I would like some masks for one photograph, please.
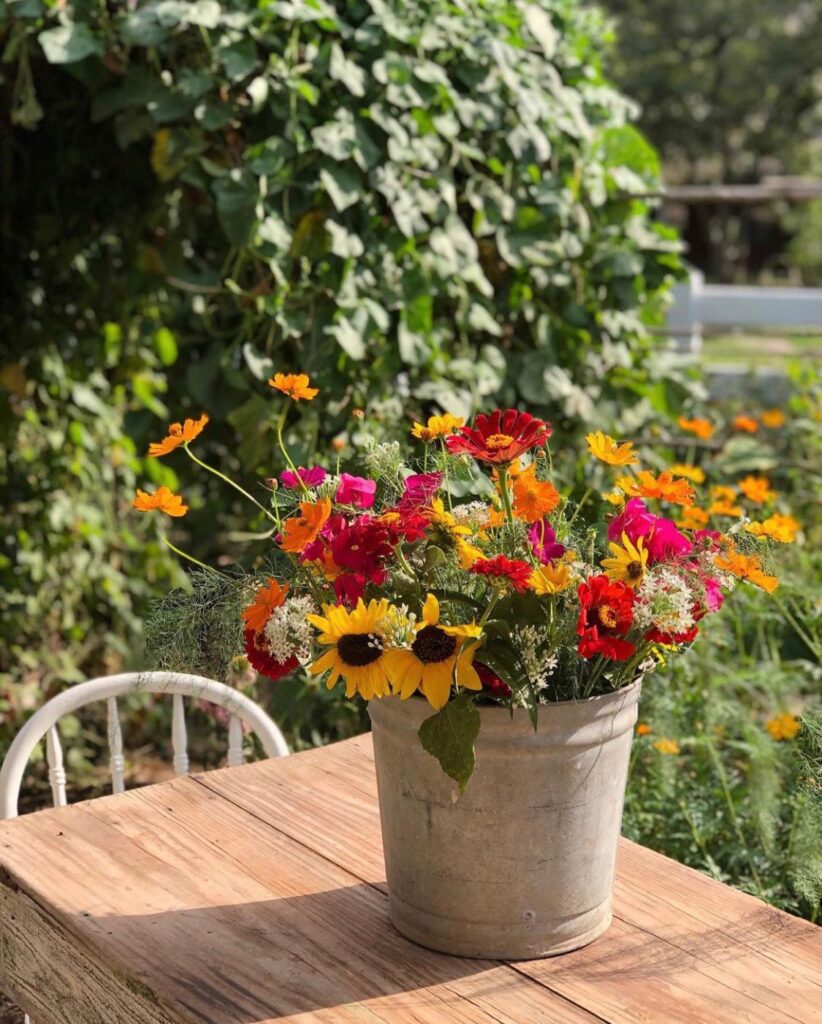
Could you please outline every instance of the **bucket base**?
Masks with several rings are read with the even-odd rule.
[[[508,960],[530,960],[562,955],[590,944],[607,930],[612,920],[610,899],[580,917],[559,922],[549,934],[522,933],[521,929],[512,927],[506,936],[504,927],[472,924],[462,921],[454,922],[454,935],[448,935],[447,922],[434,919],[428,927],[418,908],[404,903],[391,894],[389,908],[389,918],[399,933],[420,946],[454,956],[481,959]]]

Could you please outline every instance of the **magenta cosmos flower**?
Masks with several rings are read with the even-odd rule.
[[[321,485],[327,477],[326,471],[321,466],[306,468],[298,467],[296,473],[288,469],[280,474],[280,479],[284,487],[290,489],[294,489],[300,487],[300,480],[305,487],[315,487]]]
[[[376,489],[376,481],[351,475],[343,472],[340,477],[340,483],[336,493],[335,499],[338,504],[351,505],[363,509],[371,508],[374,504]]]

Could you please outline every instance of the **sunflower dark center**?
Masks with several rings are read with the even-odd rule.
[[[383,638],[378,634],[369,633],[365,634],[346,634],[340,637],[337,642],[337,650],[340,658],[346,665],[354,667],[361,667],[371,664],[380,658],[383,651]]]
[[[637,560],[633,560],[626,565],[626,572],[629,578],[634,579],[638,579],[642,577],[644,571],[642,563]]]
[[[457,642],[455,637],[447,633],[437,626],[429,625],[420,630],[411,646],[412,651],[419,660],[424,663],[434,663],[443,661],[452,656],[456,649]]]

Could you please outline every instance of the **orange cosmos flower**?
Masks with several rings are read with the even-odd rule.
[[[465,423],[464,418],[448,413],[438,416],[431,416],[425,425],[415,422],[411,430],[412,436],[427,443],[451,434]]]
[[[289,587],[288,583],[282,587],[276,579],[270,578],[267,584],[257,589],[253,601],[243,610],[243,619],[246,629],[252,629],[257,634],[263,630],[275,609],[284,603]]]
[[[636,735],[642,736],[650,734],[652,730],[651,726],[645,722],[641,722],[636,725],[635,729]]]
[[[694,504],[694,492],[689,482],[683,479],[675,479],[669,470],[663,471],[656,479],[650,471],[642,470],[634,477],[621,477],[617,479],[616,486],[629,496],[663,500],[673,504],[686,505]]]
[[[618,443],[610,436],[600,431],[586,435],[589,453],[598,459],[610,465],[625,466],[638,464],[639,460],[633,450],[633,442]]]
[[[790,740],[794,739],[801,729],[801,724],[798,718],[794,715],[787,713],[783,713],[765,722],[765,728],[773,739],[777,741]]]
[[[701,484],[705,482],[705,473],[702,468],[686,464],[675,464],[668,469],[674,476],[685,478],[696,484]]]
[[[764,573],[759,557],[755,555],[745,555],[731,547],[727,552],[719,556],[715,560],[716,567],[740,579],[749,581],[769,593],[773,592],[778,586],[778,578]]]
[[[792,517],[776,513],[761,523],[751,523],[746,526],[746,531],[758,537],[765,537],[781,543],[792,543],[796,538],[797,534],[801,527],[799,521]]]
[[[759,425],[756,419],[748,415],[740,414],[734,417],[732,424],[733,429],[739,432],[755,433],[759,430]]]
[[[331,502],[329,498],[324,498],[316,502],[301,502],[299,506],[300,511],[299,515],[292,516],[283,523],[280,545],[285,551],[292,553],[301,553],[307,545],[316,539],[329,517],[331,510]]]
[[[683,508],[681,519],[677,520],[677,525],[683,528],[697,530],[704,528],[707,524],[710,517],[708,511],[695,505]]]
[[[782,426],[786,423],[786,415],[779,409],[772,409],[761,412],[761,421],[764,426],[768,428],[778,428]]]
[[[516,476],[513,482],[513,494],[514,498],[513,509],[515,514],[518,518],[530,523],[539,521],[556,509],[560,501],[560,494],[550,482],[538,480],[536,476],[536,465],[532,463]]]
[[[680,416],[677,421],[680,428],[685,431],[693,434],[697,437],[703,440],[709,439],[712,435],[714,431],[714,426],[706,419],[697,417],[692,419]]]
[[[744,511],[741,506],[725,499],[717,499],[711,505],[708,511],[711,516],[724,516],[734,518],[742,515]]]
[[[654,742],[653,745],[654,749],[663,754],[674,756],[680,754],[680,747],[677,741],[669,738],[661,738]]]
[[[739,481],[738,485],[740,490],[748,500],[760,505],[773,498],[776,497],[776,492],[770,489],[770,482],[768,478],[749,475]]]
[[[730,502],[735,500],[737,497],[737,492],[734,487],[725,485],[716,485],[711,488],[711,497],[717,500]]]
[[[141,511],[148,511],[159,510],[172,517],[176,518],[184,516],[188,510],[188,506],[184,505],[182,496],[174,494],[167,486],[161,486],[152,494],[138,489],[133,504],[134,508]]]
[[[309,387],[310,380],[308,374],[287,374],[277,373],[268,382],[269,386],[283,393],[295,401],[306,400],[311,400],[319,393],[320,389]]]
[[[168,430],[168,434],[160,443],[150,443],[148,453],[152,457],[161,457],[194,440],[203,430],[209,421],[208,415],[204,413],[198,420],[186,419],[183,424],[177,423],[171,424]]]

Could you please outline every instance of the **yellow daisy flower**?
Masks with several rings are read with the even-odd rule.
[[[600,431],[586,435],[585,439],[588,444],[588,452],[598,459],[610,465],[623,466],[638,464],[639,461],[634,451],[632,442],[617,443],[613,438]]]
[[[644,546],[644,539],[639,536],[635,545],[631,542],[626,533],[622,532],[622,546],[612,542],[608,546],[614,557],[603,559],[601,563],[608,577],[613,580],[622,582],[632,588],[637,588],[643,580],[647,566],[648,552]]]
[[[422,612],[422,620],[417,627],[416,636],[409,649],[399,649],[388,652],[389,668],[395,692],[399,692],[402,699],[406,699],[419,689],[434,708],[440,709],[448,702],[453,682],[466,689],[481,690],[482,684],[472,662],[476,644],[465,642],[481,637],[481,626],[473,624],[447,626],[439,624],[439,603],[434,595],[428,593]]]
[[[558,561],[555,565],[550,563],[541,566],[532,572],[529,582],[530,587],[537,595],[550,595],[558,593],[568,588],[573,581],[567,564]]]
[[[802,525],[794,517],[775,513],[761,523],[751,523],[746,526],[746,531],[758,537],[765,537],[781,543],[793,543]]]
[[[689,464],[681,464],[677,463],[669,468],[672,475],[685,478],[696,484],[701,484],[705,482],[706,477],[703,469]]]
[[[342,675],[346,684],[346,696],[350,698],[358,693],[367,700],[387,695],[391,692],[388,672],[390,652],[386,635],[391,610],[387,599],[371,600],[367,606],[360,597],[355,608],[350,610],[341,605],[323,605],[324,616],[309,614],[306,619],[320,631],[319,644],[330,647],[307,669],[311,675],[319,675],[330,670],[327,686],[331,689]]]
[[[415,421],[411,430],[412,436],[427,443],[454,433],[459,427],[463,426],[465,422],[464,418],[448,413],[437,416],[431,416],[425,425]]]

